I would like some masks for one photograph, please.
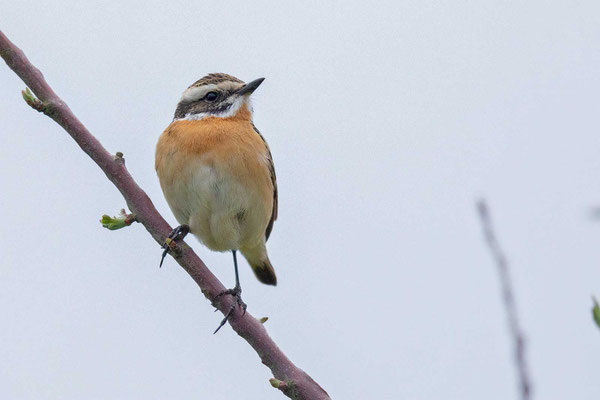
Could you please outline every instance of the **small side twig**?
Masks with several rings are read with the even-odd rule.
[[[108,215],[103,215],[100,221],[103,227],[112,230],[117,230],[129,226],[134,222],[138,222],[135,215],[131,213],[132,214],[127,214],[125,210],[121,209],[119,216],[115,217],[111,217]]]
[[[298,395],[295,382],[289,380],[285,381],[279,380],[275,378],[272,378],[268,380],[273,387],[278,389],[289,397],[293,399],[298,398]]]
[[[43,102],[36,98],[33,94],[29,89],[30,88],[27,88],[21,91],[21,93],[23,98],[28,105],[34,109],[39,112],[43,112],[45,111],[45,107],[43,103]]]
[[[272,379],[269,379],[270,384],[275,388],[280,389],[278,390],[284,391],[287,389],[288,385],[285,381],[282,381],[274,378],[270,378]]]
[[[525,354],[525,342],[524,335],[520,327],[511,280],[505,255],[500,247],[494,232],[490,214],[486,203],[484,199],[477,201],[477,207],[483,230],[484,237],[496,265],[499,275],[501,286],[503,301],[507,316],[509,330],[514,342],[514,353],[519,382],[520,396],[522,400],[529,400],[532,387],[529,378],[530,375],[528,369]]]

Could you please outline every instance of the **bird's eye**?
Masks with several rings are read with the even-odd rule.
[[[213,91],[207,93],[205,97],[204,98],[205,100],[210,102],[215,101],[218,97],[218,93]]]

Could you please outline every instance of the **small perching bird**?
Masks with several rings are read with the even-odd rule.
[[[235,300],[215,333],[224,325],[236,306],[240,305],[245,313],[246,305],[242,302],[236,254],[237,249],[244,255],[259,281],[271,285],[276,285],[276,275],[267,254],[266,245],[277,216],[277,185],[272,157],[268,145],[253,123],[250,96],[265,79],[261,78],[247,84],[232,76],[220,73],[206,75],[185,90],[177,106],[173,121],[160,136],[156,149],[155,166],[163,193],[176,219],[181,225],[170,234],[172,240],[181,240],[189,231],[206,246],[213,251],[232,251],[235,271],[235,287],[222,293],[234,296]],[[169,247],[165,246],[164,258]]]

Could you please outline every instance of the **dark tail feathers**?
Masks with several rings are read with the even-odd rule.
[[[271,264],[268,258],[260,262],[251,264],[251,266],[258,280],[264,284],[271,285],[275,286],[277,284],[277,280],[273,266]]]

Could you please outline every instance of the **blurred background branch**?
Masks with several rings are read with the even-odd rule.
[[[520,399],[525,400],[530,399],[531,390],[530,375],[525,355],[525,341],[523,333],[520,326],[515,301],[513,288],[510,276],[506,257],[499,244],[495,233],[490,214],[489,209],[485,200],[482,199],[477,202],[477,208],[483,230],[485,240],[498,271],[501,287],[503,303],[506,312],[509,331],[513,340],[514,350],[514,357],[519,383],[519,387]]]

